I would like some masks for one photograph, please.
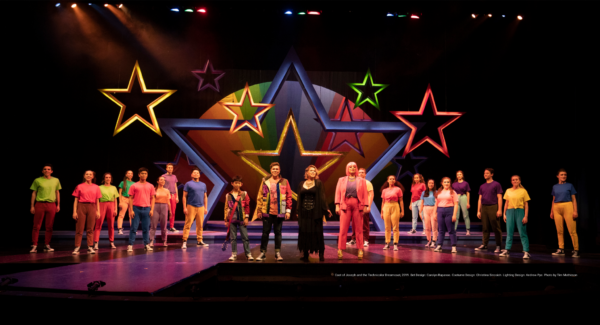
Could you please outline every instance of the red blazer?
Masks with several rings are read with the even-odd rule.
[[[335,204],[340,204],[340,210],[347,210],[346,199],[346,188],[348,180],[348,176],[339,178],[335,194]],[[361,210],[362,208],[368,204],[368,194],[367,189],[366,182],[364,178],[356,177],[357,187],[357,198],[359,202],[359,206]]]

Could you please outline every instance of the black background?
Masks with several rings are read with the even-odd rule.
[[[30,239],[32,217],[29,213],[30,186],[46,162],[54,165],[54,176],[62,180],[62,211],[56,215],[55,229],[73,229],[71,193],[87,169],[121,178],[126,170],[148,166],[152,181],[159,171],[152,162],[172,159],[179,150],[167,136],[159,137],[137,121],[113,138],[112,134],[119,109],[96,89],[125,87],[137,59],[149,88],[177,89],[176,93],[155,108],[157,118],[196,118],[225,95],[252,84],[270,81],[293,45],[313,83],[354,99],[356,95],[346,83],[361,81],[369,67],[376,83],[391,84],[379,96],[381,111],[366,104],[362,107],[376,121],[398,121],[389,111],[418,109],[428,84],[432,87],[438,110],[467,112],[444,131],[450,152],[450,159],[426,143],[415,151],[415,155],[430,157],[419,169],[428,178],[440,179],[462,169],[472,188],[471,221],[476,220],[476,194],[487,166],[496,169],[495,179],[505,188],[510,186],[510,175],[519,174],[531,197],[529,234],[532,243],[557,246],[555,226],[549,218],[552,187],[558,167],[568,169],[568,180],[578,188],[579,212],[578,231],[583,251],[595,249],[598,232],[598,189],[594,188],[592,160],[598,138],[593,131],[598,104],[593,103],[593,67],[597,57],[593,2],[424,2],[203,2],[179,2],[179,8],[205,6],[207,14],[168,11],[176,3],[125,1],[125,25],[110,10],[97,3],[91,7],[82,2],[76,10],[66,3],[57,9],[52,2],[2,2],[6,46],[3,50],[4,168],[8,178],[3,241],[10,245],[26,246]],[[211,90],[196,92],[197,80],[189,70],[202,68],[208,58],[216,68],[225,71],[220,94]],[[137,82],[131,95],[116,95],[129,105],[125,119],[137,112],[146,118],[145,105],[156,96],[140,94]],[[284,10],[322,9],[322,16],[284,16]],[[420,21],[384,16],[388,12],[421,12]],[[519,22],[515,15],[522,14],[525,19]],[[480,13],[477,19],[470,18],[473,12]],[[220,218],[218,208],[213,217]],[[493,18],[484,17],[490,11]]]

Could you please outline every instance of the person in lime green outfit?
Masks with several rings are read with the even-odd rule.
[[[102,196],[99,201],[100,207],[100,218],[96,222],[94,233],[94,249],[98,251],[98,244],[101,230],[104,219],[106,218],[108,222],[108,231],[111,248],[117,248],[114,244],[114,222],[117,215],[117,199],[120,195],[115,186],[111,185],[112,181],[112,175],[109,173],[105,173],[103,179],[103,184],[99,186]]]
[[[50,176],[53,172],[52,165],[45,164],[42,171],[43,176],[35,179],[30,188],[33,192],[31,198],[31,203],[30,212],[34,215],[32,237],[32,244],[31,253],[36,253],[40,228],[45,216],[45,228],[46,226],[44,252],[52,252],[55,250],[49,246],[52,237],[55,214],[60,211],[60,192],[61,188],[60,181],[56,178]]]

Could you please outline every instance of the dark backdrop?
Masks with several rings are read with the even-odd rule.
[[[467,113],[445,130],[450,159],[426,143],[414,153],[429,157],[419,170],[428,178],[453,177],[456,170],[462,169],[473,190],[471,220],[476,222],[476,192],[483,180],[484,167],[496,168],[495,178],[506,188],[510,186],[510,175],[519,174],[531,196],[529,234],[533,243],[556,247],[555,225],[549,218],[552,187],[558,167],[568,169],[569,180],[578,190],[580,218],[578,228],[582,249],[593,250],[598,237],[598,191],[591,180],[593,148],[597,147],[594,126],[593,92],[586,91],[594,59],[593,2],[566,3],[554,2],[499,3],[467,2],[299,2],[204,2],[208,14],[170,12],[176,3],[129,1],[121,11],[83,3],[73,10],[67,2],[57,9],[52,2],[4,2],[2,14],[7,46],[3,49],[4,77],[4,166],[11,187],[2,240],[11,245],[27,246],[33,217],[28,213],[31,181],[41,175],[42,164],[50,162],[62,184],[62,211],[56,216],[55,229],[73,229],[71,192],[87,169],[121,178],[126,170],[149,167],[152,181],[159,171],[152,162],[172,159],[179,150],[167,136],[159,137],[137,121],[116,136],[112,136],[119,109],[96,89],[126,86],[135,61],[139,61],[148,87],[179,90],[155,109],[158,118],[196,118],[225,95],[251,84],[271,81],[289,49],[294,46],[313,83],[354,99],[356,95],[345,83],[360,81],[370,67],[376,82],[391,84],[380,95],[381,112],[367,104],[362,107],[376,120],[396,121],[389,110],[417,110],[429,83],[432,87],[439,111],[462,111]],[[209,90],[198,93],[191,69],[202,68],[209,58],[216,69],[225,70],[220,93]],[[136,83],[132,94],[116,96],[129,104],[125,118],[136,112],[148,119],[145,105],[156,96],[141,94]],[[324,13],[318,17],[283,16],[286,10],[319,9]],[[420,21],[385,16],[386,12],[421,12]],[[180,8],[201,4],[180,2]],[[473,11],[480,15],[476,20],[469,17]],[[523,21],[516,20],[517,13],[525,16]],[[221,218],[218,208],[213,217]],[[493,18],[482,17],[491,11]]]

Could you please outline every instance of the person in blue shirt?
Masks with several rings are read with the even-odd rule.
[[[422,220],[423,220],[425,231],[427,238],[428,242],[424,247],[436,247],[436,243],[438,235],[438,225],[435,206],[436,204],[437,190],[435,187],[435,182],[433,179],[429,179],[427,183],[427,190],[423,191],[420,199],[421,201],[419,211]]]
[[[552,193],[553,198],[550,218],[554,220],[556,226],[559,246],[558,250],[551,255],[556,256],[564,256],[564,236],[563,219],[566,224],[572,240],[574,248],[572,257],[579,257],[579,251],[578,236],[576,230],[576,220],[578,216],[577,209],[577,204],[575,195],[577,192],[572,184],[566,182],[567,177],[567,173],[565,169],[559,169],[557,176],[559,182],[553,186]]]
[[[197,246],[209,247],[209,245],[204,243],[202,238],[204,215],[206,215],[208,210],[207,203],[207,189],[206,184],[200,181],[201,171],[195,166],[192,171],[192,180],[188,182],[184,185],[183,200],[183,204],[185,217],[185,224],[183,232],[183,243],[181,249],[187,249],[187,241],[191,227],[194,221],[196,221]]]

